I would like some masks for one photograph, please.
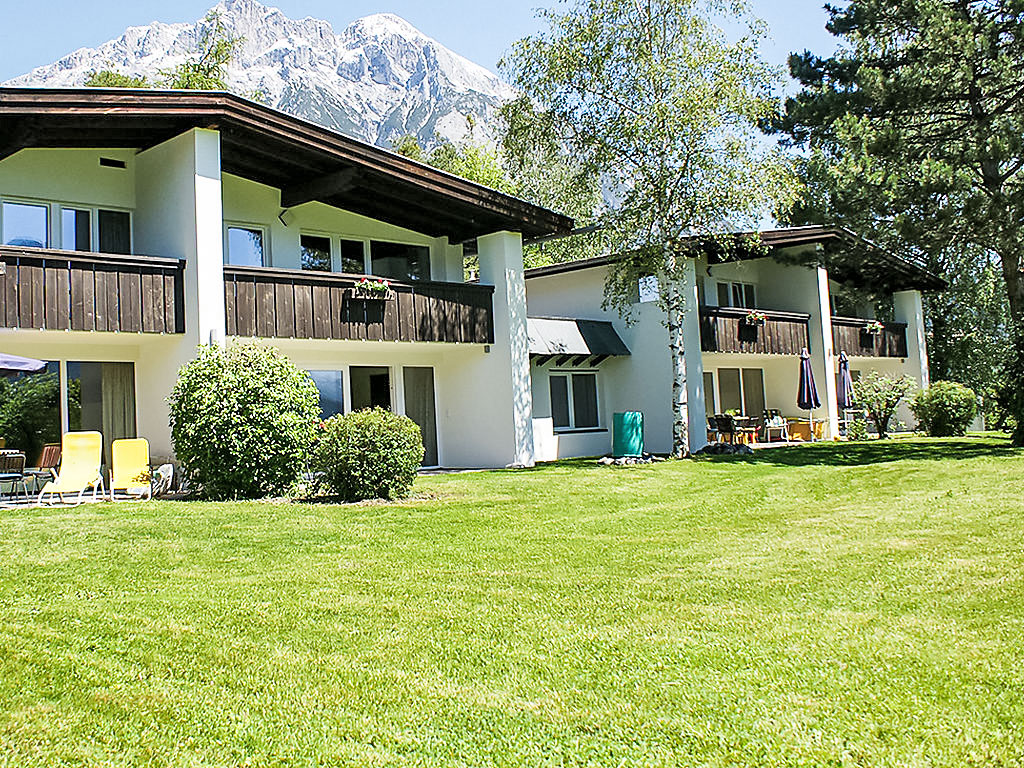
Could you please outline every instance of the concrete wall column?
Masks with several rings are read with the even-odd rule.
[[[699,305],[696,272],[697,259],[687,258],[684,263],[681,289],[684,303],[683,316],[683,338],[685,357],[688,422],[688,447],[692,453],[707,445],[707,424],[703,375],[703,358],[701,350]]]
[[[836,368],[831,317],[831,307],[828,272],[824,267],[819,266],[816,270],[817,300],[811,312],[810,323],[811,358],[819,397],[825,410],[826,421],[824,435],[825,439],[837,439],[839,435],[839,413],[837,399]]]
[[[481,283],[495,286],[493,301],[495,340],[485,364],[489,372],[477,383],[494,417],[494,435],[507,444],[502,450],[507,450],[508,460],[504,463],[528,466],[534,465],[534,450],[532,428],[533,413],[527,328],[526,292],[523,271],[522,238],[519,233],[499,232],[480,237],[478,243]]]
[[[140,435],[150,439],[152,456],[162,458],[171,455],[166,399],[175,381],[178,368],[194,357],[197,344],[224,343],[225,317],[223,270],[223,224],[219,133],[213,130],[193,129],[140,153],[136,159],[135,246],[139,253],[185,259],[185,333],[179,337],[170,337],[161,343],[142,345],[137,369],[138,429]]]
[[[915,289],[893,293],[895,320],[907,324],[907,355],[906,366],[907,374],[914,378],[920,388],[923,389],[929,387],[929,371],[925,335],[924,314],[921,293]]]

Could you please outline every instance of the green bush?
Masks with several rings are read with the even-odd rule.
[[[916,387],[914,380],[907,376],[896,377],[882,374],[877,371],[871,371],[853,384],[855,399],[858,406],[867,412],[868,417],[875,426],[880,439],[888,438],[888,430],[897,407],[902,399],[910,394]]]
[[[200,347],[196,358],[182,367],[169,400],[172,437],[175,453],[186,475],[209,498],[256,498],[287,493],[303,471],[320,415],[318,392],[311,378],[276,350],[247,343],[224,350],[216,346]]]
[[[868,422],[863,420],[855,420],[850,422],[847,428],[847,439],[851,441],[863,441],[869,439]]]
[[[921,428],[930,436],[963,436],[977,412],[977,397],[973,390],[961,384],[947,381],[936,381],[929,388],[919,392],[912,403],[911,408],[920,423]]]
[[[324,423],[313,452],[312,466],[321,491],[351,501],[378,498],[393,499],[405,497],[409,494],[424,454],[420,428],[410,419],[379,408],[375,408],[332,417]]]

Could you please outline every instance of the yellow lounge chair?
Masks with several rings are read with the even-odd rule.
[[[152,497],[152,474],[149,461],[149,444],[145,438],[115,440],[112,444],[112,465],[109,488],[111,501],[115,500],[115,490],[122,490],[130,496],[137,496],[148,499]]]
[[[61,463],[57,478],[46,483],[39,495],[38,503],[43,503],[45,496],[56,494],[63,503],[65,494],[78,493],[77,503],[81,503],[86,492],[91,490],[94,502],[103,490],[103,479],[100,469],[102,461],[102,435],[98,432],[67,432],[62,437]]]

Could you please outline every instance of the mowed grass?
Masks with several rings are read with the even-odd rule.
[[[996,437],[765,450],[754,460],[671,462],[640,468],[607,468],[580,461],[524,471],[421,477],[410,502],[345,506],[275,503],[148,503],[0,512],[0,766],[58,765],[803,766],[1007,766],[1024,764],[1024,455]]]

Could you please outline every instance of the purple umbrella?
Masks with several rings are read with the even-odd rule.
[[[847,355],[844,350],[839,356],[837,401],[838,407],[842,410],[846,410],[855,404],[855,397],[853,389],[853,384]]]
[[[0,374],[5,376],[14,375],[21,373],[34,373],[43,370],[47,365],[45,361],[38,360],[0,353]]]
[[[814,434],[813,409],[820,407],[820,400],[817,393],[814,380],[810,356],[807,348],[802,348],[800,356],[800,375],[797,402],[798,407],[802,410],[807,410],[809,414],[810,441],[814,441]]]

